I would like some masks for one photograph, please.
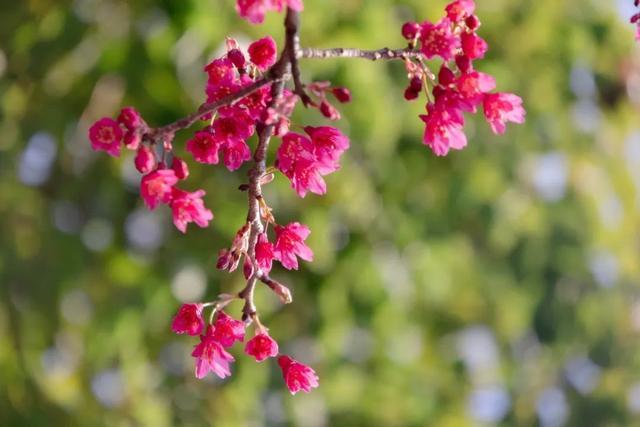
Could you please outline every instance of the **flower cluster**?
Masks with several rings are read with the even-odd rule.
[[[236,360],[228,351],[236,342],[244,342],[245,336],[245,326],[244,322],[234,319],[219,309],[229,303],[233,299],[228,297],[216,303],[183,304],[172,321],[172,330],[178,334],[199,335],[200,341],[194,348],[192,355],[195,359],[195,376],[200,379],[204,378],[211,371],[220,378],[225,378],[231,375],[230,364]],[[308,392],[319,385],[318,378],[314,370],[286,355],[281,355],[278,359],[286,385],[293,395],[301,390]],[[248,355],[254,357],[257,362],[261,362],[269,358],[276,358],[279,354],[279,348],[277,343],[269,334],[267,329],[256,321],[255,336],[245,343],[244,352]],[[203,308],[214,305],[210,318],[210,322],[206,325],[203,316]]]
[[[491,75],[478,71],[474,67],[474,61],[482,59],[488,49],[488,43],[476,33],[481,23],[475,13],[475,0],[455,0],[446,6],[444,17],[436,23],[426,21],[420,24],[413,22],[404,23],[401,34],[408,40],[410,48],[417,48],[422,55],[415,61],[406,58],[405,63],[410,81],[405,93],[405,99],[410,100],[417,99],[421,91],[426,90],[429,101],[426,106],[427,113],[419,116],[425,122],[424,143],[438,156],[446,155],[451,149],[459,150],[467,146],[467,139],[463,130],[464,122],[464,113],[475,113],[481,104],[485,117],[493,132],[497,134],[504,134],[506,122],[524,123],[525,115],[521,98],[513,94],[505,93],[489,93],[496,88],[496,81]],[[443,61],[437,76],[429,70],[424,61],[436,57]],[[431,97],[429,97],[428,84],[432,84]]]
[[[159,161],[152,144],[143,140],[149,129],[147,125],[138,112],[133,107],[125,107],[121,111],[117,119],[103,118],[94,123],[89,130],[89,138],[94,149],[104,151],[113,156],[119,156],[123,145],[127,148],[136,151],[134,162],[137,169],[143,175],[140,185],[140,193],[146,205],[151,211],[161,204],[168,205],[172,211],[174,224],[181,232],[185,233],[189,223],[194,223],[201,227],[206,227],[213,218],[212,212],[204,206],[203,197],[206,191],[202,190],[190,192],[179,189],[176,185],[179,181],[187,178],[189,174],[188,166],[181,158],[173,156],[171,167],[167,167],[164,161]]]

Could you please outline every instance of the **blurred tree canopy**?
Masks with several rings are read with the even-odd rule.
[[[215,271],[215,254],[227,246],[246,215],[246,196],[236,190],[245,175],[193,163],[191,185],[202,183],[216,218],[210,228],[182,235],[171,226],[169,211],[147,212],[137,194],[138,176],[128,155],[116,160],[91,152],[86,137],[87,126],[98,117],[114,115],[122,105],[135,105],[152,125],[164,124],[194,110],[204,98],[202,66],[223,48],[226,35],[245,42],[271,33],[282,44],[282,15],[269,14],[263,26],[251,26],[237,17],[231,0],[136,1],[110,0],[0,0],[0,423],[7,426],[74,425],[359,426],[630,426],[640,419],[640,114],[640,51],[626,22],[633,1],[477,0],[482,35],[491,47],[481,69],[496,75],[499,90],[521,94],[528,112],[526,125],[510,127],[504,137],[494,137],[480,116],[467,122],[470,147],[438,159],[422,145],[421,103],[407,104],[401,95],[406,82],[402,64],[344,60],[302,62],[305,80],[330,80],[351,89],[355,100],[343,109],[340,126],[353,140],[341,171],[328,179],[329,195],[300,200],[281,177],[265,191],[280,218],[302,220],[313,229],[309,242],[317,258],[294,275],[278,268],[273,274],[294,288],[294,304],[283,307],[265,287],[257,290],[263,319],[286,351],[317,368],[322,386],[308,395],[288,395],[275,362],[258,364],[239,354],[231,380],[195,380],[190,352],[193,340],[172,335],[168,324],[180,302],[204,299],[242,288],[241,272],[230,275]],[[305,0],[301,44],[312,47],[401,47],[401,22],[439,18],[444,0]],[[297,111],[299,123],[324,123],[314,111]],[[234,303],[229,312],[238,315],[241,303]]]

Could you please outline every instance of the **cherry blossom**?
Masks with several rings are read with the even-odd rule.
[[[224,378],[231,375],[230,367],[230,363],[235,360],[216,339],[213,334],[214,327],[209,326],[205,334],[200,336],[201,341],[193,350],[192,355],[196,360],[195,375],[198,379],[202,379],[211,371],[220,378]]]
[[[183,304],[174,318],[171,326],[173,331],[177,334],[186,334],[194,336],[201,334],[204,329],[205,325],[204,319],[202,317],[203,304]]]
[[[245,347],[245,353],[255,358],[257,362],[265,361],[268,358],[277,356],[279,351],[277,342],[271,338],[267,332],[262,332],[255,335],[252,339],[248,341]]]
[[[123,137],[123,134],[122,130],[117,122],[109,118],[102,118],[93,124],[89,130],[89,138],[93,149],[96,150],[103,151],[112,156],[117,157],[120,155],[121,145]]]
[[[301,390],[308,393],[311,389],[319,386],[319,382],[318,377],[313,369],[306,365],[301,363],[286,355],[278,357],[278,363],[282,370],[285,383],[291,394],[295,394]]]

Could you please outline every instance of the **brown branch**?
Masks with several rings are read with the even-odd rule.
[[[285,21],[286,39],[286,51],[290,65],[294,84],[294,93],[299,96],[305,107],[313,103],[311,99],[305,91],[304,86],[301,80],[301,75],[298,60],[298,56],[301,49],[300,47],[299,28],[300,22],[299,13],[288,8]]]
[[[297,58],[315,59],[338,58],[360,58],[374,61],[379,60],[389,60],[411,58],[419,58],[424,56],[421,52],[411,48],[395,49],[384,48],[376,50],[363,50],[355,48],[332,48],[328,49],[304,48],[298,51]]]
[[[277,75],[268,74],[263,78],[231,94],[211,103],[206,103],[201,106],[198,111],[167,125],[149,130],[146,135],[153,141],[163,141],[168,139],[172,139],[174,134],[178,131],[189,127],[206,115],[214,112],[221,107],[231,105],[263,87],[276,81],[285,80],[287,77],[285,72]]]

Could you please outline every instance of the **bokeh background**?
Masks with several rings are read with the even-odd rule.
[[[478,11],[491,49],[479,68],[496,76],[499,90],[520,93],[528,111],[527,122],[496,138],[481,117],[468,118],[469,148],[438,159],[421,144],[423,103],[408,104],[401,95],[406,82],[402,64],[343,60],[302,62],[304,79],[328,79],[352,89],[354,101],[343,108],[340,126],[353,140],[341,171],[328,178],[329,194],[298,199],[281,176],[265,192],[280,221],[299,220],[310,225],[316,261],[291,274],[278,267],[272,275],[292,286],[295,303],[284,307],[263,287],[256,292],[262,318],[285,351],[316,368],[322,381],[320,389],[293,397],[284,388],[276,362],[254,363],[237,348],[231,379],[196,381],[190,354],[195,338],[173,336],[168,325],[181,302],[208,299],[243,287],[241,275],[215,271],[215,253],[229,243],[246,214],[245,195],[236,190],[245,174],[192,163],[188,189],[203,187],[216,218],[209,229],[193,229],[184,237],[171,224],[168,209],[147,212],[136,193],[139,180],[129,153],[116,160],[90,150],[85,132],[93,119],[115,115],[122,105],[135,105],[152,125],[164,124],[194,110],[204,98],[204,64],[222,50],[227,35],[244,42],[269,34],[282,41],[281,15],[270,13],[264,26],[250,26],[235,15],[232,0],[19,0],[0,0],[0,424],[4,426],[481,426],[640,426],[640,51],[627,20],[633,11],[632,0],[479,0]],[[444,0],[305,0],[302,38],[303,46],[401,47],[400,24],[408,19],[439,19]],[[316,112],[297,111],[296,123],[324,123]],[[238,316],[241,303],[234,303],[228,312]]]

